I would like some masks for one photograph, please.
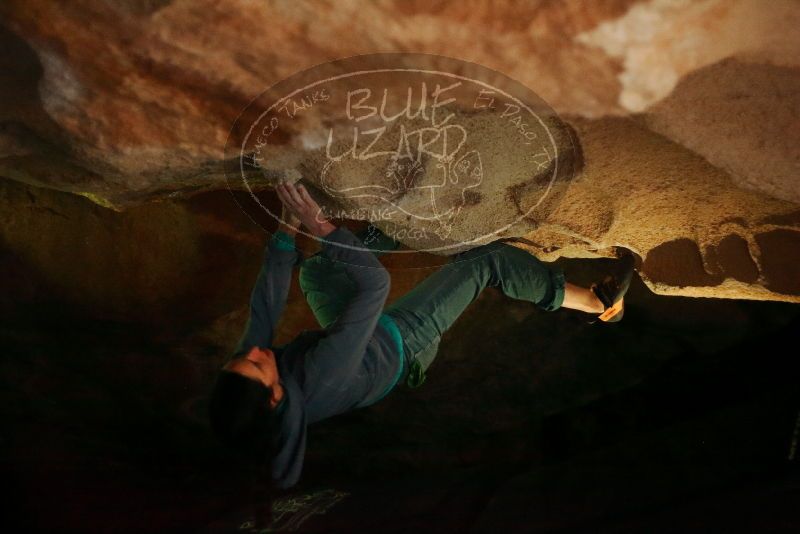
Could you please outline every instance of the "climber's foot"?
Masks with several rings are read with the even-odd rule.
[[[634,269],[635,260],[633,254],[626,254],[620,258],[614,267],[612,274],[609,274],[602,282],[594,284],[590,288],[602,303],[605,309],[601,314],[593,317],[590,323],[594,323],[598,320],[604,322],[617,322],[622,319],[624,312],[624,297],[630,285]]]

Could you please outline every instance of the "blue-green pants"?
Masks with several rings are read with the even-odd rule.
[[[557,269],[551,269],[529,253],[501,242],[495,242],[453,256],[450,262],[431,275],[416,287],[387,307],[384,312],[392,318],[400,330],[408,365],[407,381],[410,386],[419,386],[424,380],[425,372],[435,357],[442,336],[453,324],[470,303],[474,301],[485,287],[497,287],[508,297],[531,302],[543,310],[551,311],[559,308],[563,302],[565,281],[563,273]],[[302,262],[299,278],[301,288],[319,324],[324,328],[332,323],[357,289],[341,267],[318,254]]]

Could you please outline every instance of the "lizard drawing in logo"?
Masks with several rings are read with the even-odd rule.
[[[413,154],[409,151],[402,155],[395,154],[389,157],[383,169],[383,179],[371,180],[368,184],[354,185],[342,185],[333,176],[336,161],[327,161],[320,174],[320,182],[325,192],[334,198],[347,199],[374,199],[386,206],[391,206],[405,216],[432,223],[434,233],[443,240],[449,236],[458,216],[469,201],[471,190],[480,186],[483,181],[483,167],[479,151],[471,150],[459,155],[463,141],[456,152],[445,156],[422,150]],[[410,194],[427,196],[429,200],[413,203],[413,208],[408,207],[408,202],[402,201]]]

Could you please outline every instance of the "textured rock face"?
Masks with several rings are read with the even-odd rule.
[[[596,27],[577,36],[577,41],[603,49],[610,56],[621,62],[619,103],[628,111],[641,112],[669,95],[681,78],[695,70],[732,56],[783,66],[798,66],[798,51],[800,47],[800,37],[794,29],[800,22],[800,15],[796,3],[791,0],[778,0],[766,6],[761,0],[708,0],[697,2],[690,0],[653,0],[634,4],[623,16],[602,22]]]
[[[26,91],[52,122],[67,143],[72,156],[95,174],[83,180],[59,176],[64,161],[29,166],[16,174],[25,180],[76,192],[89,191],[119,204],[173,191],[214,186],[225,183],[219,164],[227,135],[239,112],[266,88],[304,68],[336,58],[385,50],[423,50],[429,53],[460,56],[505,73],[529,85],[554,106],[595,114],[617,109],[613,61],[579,43],[562,48],[563,37],[589,27],[605,17],[623,13],[626,2],[607,2],[580,12],[563,12],[534,5],[498,18],[490,3],[476,7],[441,4],[432,9],[427,2],[314,2],[309,4],[193,1],[155,2],[96,2],[88,0],[57,5],[47,2],[7,2],[1,7],[8,26],[28,44],[41,65],[39,83],[29,83]],[[36,153],[37,145],[52,138],[37,139],[35,128],[23,153]],[[516,18],[529,21],[531,26],[515,24]],[[558,49],[559,59],[553,62],[551,54]],[[7,175],[13,170],[10,164],[2,169]],[[575,88],[563,93],[564,83]],[[592,78],[592,85],[578,82]]]
[[[645,259],[639,273],[651,288],[658,293],[757,299],[798,300],[800,280],[794,267],[800,259],[800,211],[796,204],[730,186],[729,176],[689,150],[653,132],[630,118],[611,118],[600,120],[576,120],[575,124],[583,144],[585,163],[584,172],[573,181],[547,222],[526,236],[535,246],[537,256],[549,259],[607,253],[609,247],[623,246]]]
[[[728,59],[694,72],[681,81],[670,95],[648,110],[646,116],[649,127],[705,157],[708,161],[729,173],[735,184],[744,188],[761,191],[771,196],[800,204],[800,147],[797,142],[800,134],[800,69]]]
[[[125,210],[151,200],[226,187],[224,146],[238,114],[264,89],[306,67],[340,57],[386,50],[412,50],[463,58],[500,71],[535,91],[573,126],[583,153],[582,172],[563,184],[544,209],[529,215],[537,191],[520,186],[525,176],[537,176],[509,154],[508,167],[491,169],[501,175],[502,191],[486,191],[466,202],[461,222],[421,245],[425,248],[463,239],[491,222],[528,213],[507,235],[522,236],[542,257],[611,255],[611,247],[628,247],[643,258],[642,275],[654,291],[667,294],[786,300],[800,300],[796,265],[800,255],[798,163],[798,73],[800,8],[794,1],[771,2],[768,10],[757,0],[687,2],[683,0],[617,1],[566,3],[537,2],[500,9],[492,3],[406,2],[219,3],[207,1],[77,1],[65,3],[12,0],[1,5],[0,43],[9,53],[0,58],[0,177],[84,195],[99,204]],[[301,129],[280,131],[275,155],[315,168]],[[494,133],[494,147],[504,147],[502,135]],[[333,178],[352,179],[345,172]]]

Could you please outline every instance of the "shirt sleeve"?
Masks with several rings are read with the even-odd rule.
[[[276,232],[266,247],[264,260],[250,297],[250,312],[245,331],[234,353],[234,357],[242,356],[255,346],[264,348],[271,347],[276,326],[286,304],[291,281],[292,269],[299,259],[299,255],[295,248],[293,237],[283,232]]]
[[[325,335],[306,356],[304,365],[307,401],[313,401],[313,397],[324,393],[323,399],[330,410],[336,411],[337,400],[349,398],[346,392],[358,371],[383,309],[390,287],[390,278],[388,273],[373,253],[364,249],[364,245],[348,229],[340,228],[325,237],[322,254],[331,260],[339,262],[344,268],[347,275],[355,284],[356,292],[337,319],[326,330]]]

